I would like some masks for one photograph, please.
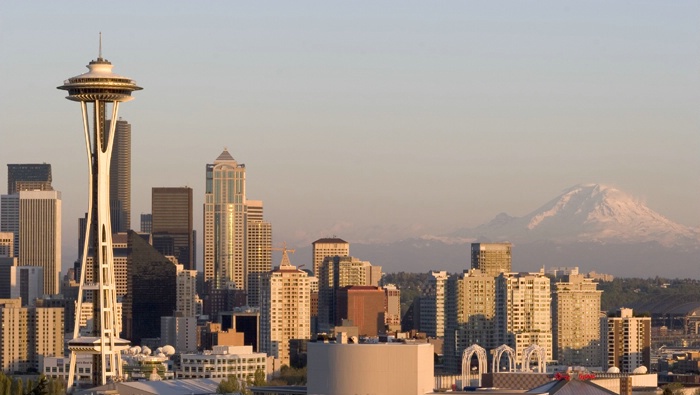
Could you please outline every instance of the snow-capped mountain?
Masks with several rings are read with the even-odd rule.
[[[674,222],[647,207],[644,203],[613,187],[596,184],[587,184],[572,187],[566,190],[559,196],[524,217],[513,217],[503,213],[498,215],[490,222],[471,229],[462,229],[450,235],[492,241],[507,240],[515,242],[551,241],[556,242],[638,243],[655,242],[665,246],[682,245],[696,245],[700,239],[697,230]]]

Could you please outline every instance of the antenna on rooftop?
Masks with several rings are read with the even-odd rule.
[[[98,59],[102,59],[102,34],[103,33],[99,32],[99,48]]]

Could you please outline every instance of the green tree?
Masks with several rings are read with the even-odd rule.
[[[255,372],[253,383],[254,386],[265,386],[266,384],[266,377],[265,373],[262,369],[258,368]]]
[[[224,394],[239,393],[241,389],[239,381],[237,377],[233,375],[231,375],[221,381],[217,387],[217,394]]]
[[[12,381],[11,390],[11,394],[14,395],[23,395],[23,384],[21,378]]]
[[[664,386],[663,389],[662,395],[680,395],[684,394],[682,390],[683,386],[681,383],[673,382],[675,383],[670,383]]]
[[[27,392],[27,394],[32,395],[49,395],[47,386],[48,382],[48,381],[44,375],[42,374],[39,378],[37,383],[31,390]],[[27,386],[31,385],[30,381]]]

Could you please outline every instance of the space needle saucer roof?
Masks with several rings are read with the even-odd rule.
[[[67,90],[69,95],[65,98],[69,100],[84,102],[104,101],[121,102],[132,100],[131,92],[143,89],[135,84],[137,83],[133,79],[118,75],[112,72],[113,65],[108,61],[100,56],[95,60],[91,61],[87,66],[89,72],[65,80],[62,86],[57,87],[56,89]]]

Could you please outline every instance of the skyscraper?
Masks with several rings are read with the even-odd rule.
[[[131,125],[126,121],[119,118],[116,122],[109,177],[110,181],[110,207],[111,215],[112,233],[125,232],[131,228],[130,224],[131,216]],[[106,120],[104,130],[108,131],[111,120]]]
[[[496,277],[501,273],[507,273],[511,272],[512,266],[511,253],[512,247],[512,243],[472,243],[471,248],[471,267],[480,270],[487,275]]]
[[[152,230],[154,241],[154,245],[162,254],[175,256],[180,264],[182,264],[185,270],[195,270],[194,244],[193,231],[192,189],[188,187],[157,187],[152,189]],[[169,244],[167,249],[172,251],[160,248],[159,239],[165,244]]]
[[[246,282],[245,287],[247,294],[248,305],[254,307],[260,307],[261,280],[263,275],[271,270],[272,248],[272,227],[270,223],[263,220],[263,201],[248,200],[246,206],[247,215],[246,226],[246,255],[245,274]]]
[[[460,275],[452,275],[447,282],[446,289],[444,344],[444,359],[445,365],[449,371],[460,372],[462,368],[462,355],[464,350],[475,343],[488,350],[497,346],[495,318],[496,314],[495,290],[496,278],[485,274],[477,269],[472,269]]]
[[[213,281],[219,288],[228,282],[233,282],[236,289],[245,289],[245,238],[246,224],[245,207],[246,203],[245,182],[245,165],[238,163],[225,148],[214,163],[206,165],[206,178],[204,214],[204,281]]]
[[[14,237],[14,255],[18,257],[20,266],[38,266],[44,268],[44,284],[42,292],[46,294],[56,294],[60,292],[59,281],[59,276],[61,264],[61,197],[60,192],[51,190],[21,190],[11,195],[0,196],[2,209],[2,223],[0,230],[4,232],[12,232]]]
[[[317,240],[312,243],[313,263],[314,276],[319,277],[320,273],[320,267],[326,257],[343,256],[349,256],[349,243],[337,237],[333,237],[329,238],[322,238]]]
[[[601,297],[602,291],[597,289],[597,283],[581,274],[569,274],[564,280],[556,283],[552,301],[553,321],[554,357],[560,365],[571,366],[600,366],[600,325]]]
[[[20,190],[52,190],[52,179],[51,164],[8,164],[8,183],[7,194],[10,195],[15,193]]]
[[[261,315],[260,327],[261,333],[261,345],[262,351],[279,360],[281,365],[289,365],[290,361],[289,348],[289,340],[294,339],[310,339],[310,299],[309,278],[307,273],[291,265],[285,248],[280,266],[264,276],[262,282]]]
[[[446,271],[431,271],[427,280],[428,289],[424,298],[421,298],[420,325],[420,330],[426,332],[427,335],[434,338],[442,338],[445,334],[445,321],[446,285],[449,277]]]
[[[503,273],[496,278],[496,325],[499,344],[507,344],[515,350],[516,359],[520,360],[525,349],[532,344],[536,344],[546,350],[546,361],[552,360],[552,329],[551,306],[550,279],[542,271],[535,273]]]
[[[320,267],[318,281],[319,286],[318,297],[318,330],[324,332],[330,332],[331,328],[336,325],[337,292],[340,288],[353,285],[366,286],[375,286],[378,284],[373,279],[381,278],[381,266],[372,266],[370,262],[366,261],[362,261],[357,258],[348,256],[336,256],[326,257]]]
[[[618,316],[601,318],[601,330],[600,334],[602,353],[602,366],[604,371],[612,367],[618,367],[622,373],[631,373],[637,368],[643,366],[649,369],[651,361],[651,317],[635,317],[631,308],[621,308]]]

